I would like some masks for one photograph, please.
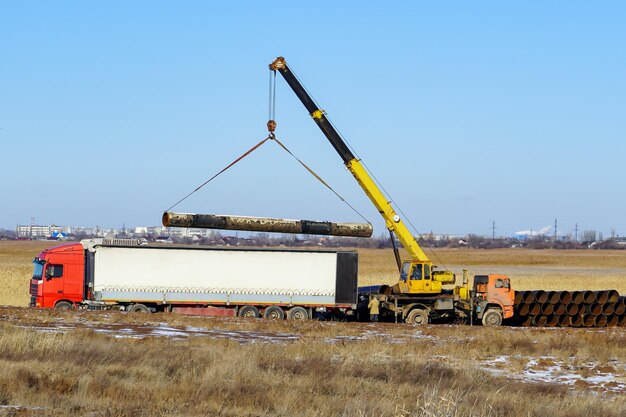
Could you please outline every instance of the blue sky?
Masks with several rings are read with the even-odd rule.
[[[495,219],[499,234],[508,235],[518,230],[545,227],[558,218],[561,232],[589,229],[626,234],[625,156],[626,152],[626,7],[623,2],[319,2],[313,3],[275,2],[0,2],[0,219],[0,227],[11,228],[34,217],[37,223],[110,227],[159,224],[162,211],[266,135],[268,64],[281,54],[334,123],[421,232],[490,234]],[[273,143],[269,143],[176,208],[181,211],[358,222],[359,218]],[[385,232],[379,216],[283,80],[277,80],[277,135],[374,223],[376,235]]]

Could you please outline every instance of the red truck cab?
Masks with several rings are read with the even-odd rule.
[[[83,246],[79,243],[74,243],[54,247],[41,251],[33,261],[34,271],[30,287],[31,300],[29,304],[33,307],[46,308],[74,308],[75,304],[82,302],[84,298],[86,288],[85,283],[85,258]]]

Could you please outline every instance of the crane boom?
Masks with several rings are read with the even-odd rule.
[[[417,242],[398,214],[394,210],[391,204],[377,186],[361,162],[354,155],[327,117],[324,111],[320,109],[287,65],[284,58],[278,57],[270,66],[271,70],[279,72],[303,104],[313,119],[342,159],[345,165],[384,219],[387,229],[396,235],[413,260],[423,263],[431,264],[429,259]]]
[[[455,282],[455,275],[448,271],[433,271],[433,265],[403,221],[374,181],[361,162],[353,153],[326,116],[325,112],[317,105],[291,70],[283,57],[278,57],[269,66],[270,71],[279,72],[300,100],[322,132],[342,159],[345,165],[383,218],[392,238],[395,234],[412,259],[400,263],[396,250],[396,259],[401,272],[399,281],[393,288],[394,292],[418,294],[438,294],[442,292],[442,284],[450,284]],[[276,124],[272,119],[268,124],[268,128],[272,131]]]

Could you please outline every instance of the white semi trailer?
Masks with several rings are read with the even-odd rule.
[[[35,271],[31,285],[31,305],[46,308],[118,308],[134,312],[176,311],[181,313],[228,316],[304,319],[313,317],[316,312],[339,317],[354,310],[357,300],[357,282],[358,262],[357,253],[352,251],[271,249],[161,245],[140,245],[137,241],[125,240],[112,241],[93,239],[51,248],[41,252],[35,260]]]

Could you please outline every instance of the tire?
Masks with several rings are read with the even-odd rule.
[[[61,301],[57,303],[56,303],[54,308],[57,309],[67,310],[75,308],[73,303],[66,301]]]
[[[427,311],[419,308],[415,308],[409,312],[405,319],[406,323],[414,325],[423,325],[428,324],[429,320]]]
[[[287,314],[287,318],[290,320],[300,320],[300,321],[309,319],[309,316],[307,311],[305,308],[297,306],[290,309]]]
[[[282,320],[285,318],[285,314],[281,307],[277,306],[270,306],[265,309],[263,313],[263,317],[266,319]]]
[[[131,313],[150,313],[151,311],[148,307],[143,304],[133,304],[127,307],[127,311]]]
[[[482,321],[483,326],[493,327],[497,327],[501,325],[503,321],[502,314],[499,310],[493,309],[487,309],[487,311],[483,314]]]
[[[239,317],[244,318],[258,318],[260,317],[259,310],[254,306],[250,305],[246,305],[241,308],[238,313]]]

